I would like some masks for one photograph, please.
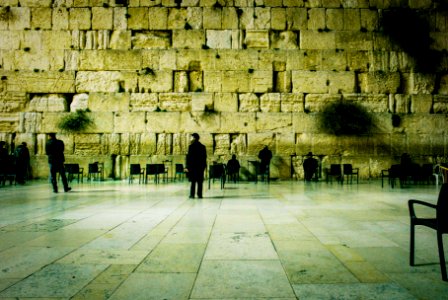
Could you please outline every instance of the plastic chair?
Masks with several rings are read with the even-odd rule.
[[[143,168],[141,168],[140,164],[131,164],[130,166],[129,183],[131,183],[134,175],[138,175],[139,177],[139,185],[143,180],[145,172],[145,169]]]
[[[71,182],[73,180],[74,176],[77,176],[77,181],[79,184],[80,180],[80,176],[81,178],[81,184],[83,181],[83,176],[84,168],[80,168],[79,165],[80,164],[76,164],[68,163],[70,164],[65,164],[65,170],[67,174],[68,183],[69,182]]]
[[[440,265],[442,277],[442,280],[448,281],[447,276],[443,245],[443,234],[448,234],[448,220],[446,217],[448,214],[448,183],[444,182],[441,187],[436,205],[419,200],[412,199],[408,201],[408,204],[410,216],[410,265],[413,266],[415,265],[414,257],[415,253],[415,226],[420,225],[436,230],[438,247]],[[417,205],[423,206],[435,209],[435,218],[421,218],[417,217],[414,207]]]
[[[221,189],[224,189],[226,178],[226,174],[225,165],[223,164],[214,164],[209,167],[209,177],[208,184],[209,190],[211,185],[210,183],[216,179],[219,179],[221,184]]]
[[[94,178],[97,180],[102,180],[102,168],[100,167],[98,162],[96,162],[88,165],[88,180],[92,180]]]
[[[358,185],[359,181],[359,168],[354,168],[353,169],[352,164],[343,164],[343,174],[344,178],[346,175],[348,180],[349,178],[350,182],[351,183],[352,183],[352,179],[355,174],[356,176],[356,182]]]
[[[175,175],[174,180],[178,179],[176,178],[178,177],[183,180],[184,176],[185,178],[185,173],[183,164],[180,164],[176,163],[175,166]]]
[[[153,177],[154,175],[154,183],[159,183],[158,171],[159,167],[158,168],[157,164],[146,164],[145,182],[146,184],[148,181],[148,177],[152,175]]]
[[[328,181],[332,182],[332,179],[335,178],[338,182],[342,184],[343,182],[343,176],[342,169],[340,164],[331,164],[329,169],[327,169],[326,179],[327,183]]]

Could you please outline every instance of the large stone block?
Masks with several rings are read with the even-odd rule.
[[[426,95],[412,95],[411,98],[411,112],[414,113],[424,113],[426,114],[431,112],[433,103],[433,97],[434,96],[425,94]]]
[[[167,31],[151,31],[147,32],[136,33],[133,37],[132,40],[132,48],[135,49],[165,49],[170,47],[171,43],[171,32]]]
[[[344,10],[342,9],[336,9],[330,8],[326,10],[326,28],[330,29],[331,30],[343,30],[344,28]]]
[[[319,132],[319,128],[318,123],[319,119],[319,115],[314,113],[313,114],[307,113],[293,113],[292,116],[293,126],[292,130],[295,132],[300,133],[314,133]]]
[[[130,96],[130,101],[129,106],[131,111],[148,111],[153,112],[157,110],[158,108],[158,94],[154,93],[131,93]]]
[[[269,31],[265,30],[247,30],[244,42],[247,48],[269,48]]]
[[[308,29],[313,30],[321,30],[325,29],[325,9],[323,8],[313,8],[308,10]]]
[[[24,71],[18,72],[5,72],[1,75],[7,76],[7,91],[16,92],[45,93],[74,93],[74,72],[62,72],[54,71],[39,72],[37,73],[32,71],[28,72]]]
[[[433,109],[434,113],[448,113],[448,97],[444,95],[435,95],[434,98]]]
[[[26,112],[24,113],[20,113],[20,115],[19,132],[36,133],[41,132],[42,117],[42,113],[30,112]]]
[[[306,30],[308,27],[308,16],[307,9],[305,8],[300,8],[294,7],[292,8],[287,8],[286,11],[286,28],[289,30]]]
[[[209,112],[214,111],[214,94],[212,93],[192,93],[192,103],[191,107],[192,111],[201,112]]]
[[[67,105],[67,101],[64,96],[60,95],[53,95],[48,95],[40,96],[34,96],[31,100],[28,109],[29,111],[44,112],[67,111],[68,109]]]
[[[255,7],[254,12],[254,29],[263,29],[268,30],[270,29],[271,19],[270,7]]]
[[[149,18],[149,29],[154,30],[166,30],[168,27],[168,8],[164,7],[150,7],[148,12]]]
[[[214,110],[218,112],[237,112],[238,110],[238,97],[236,93],[215,93],[214,96]]]
[[[204,73],[204,91],[207,92],[222,92],[222,88],[223,72],[219,71],[209,71],[205,70]]]
[[[141,69],[141,56],[139,51],[135,51],[113,50],[106,50],[104,57],[104,68],[107,70],[132,70],[132,71]]]
[[[401,81],[400,80],[400,74],[396,72],[386,72],[378,71],[376,72],[360,73],[358,78],[360,83],[361,92],[366,93],[391,94],[395,94],[400,86]]]
[[[239,20],[236,7],[223,7],[222,12],[222,27],[220,28],[231,29],[238,29],[239,27]]]
[[[198,132],[208,132],[206,133],[220,132],[220,114],[213,112],[200,112],[186,113],[186,112],[181,114],[181,119],[182,129],[181,131],[178,127],[175,132],[191,132],[189,133]],[[202,134],[201,139],[202,141]]]
[[[149,27],[148,7],[129,7],[127,12],[129,16],[127,20],[127,28],[133,30],[142,30],[150,28]]]
[[[18,112],[25,111],[26,105],[27,105],[29,101],[28,96],[26,93],[16,93],[0,92],[0,112]]]
[[[148,112],[146,116],[147,121],[146,128],[146,132],[155,133],[168,132],[175,133],[184,131],[184,126],[181,127],[181,114],[178,112]]]
[[[0,113],[0,132],[15,132],[19,131],[20,120],[20,116],[19,113]]]
[[[433,93],[435,88],[436,74],[411,73],[410,75],[409,86],[408,90],[410,94],[431,94]]]
[[[368,94],[344,94],[342,99],[349,101],[353,101],[358,103],[366,108],[368,112],[381,113],[388,112],[390,111],[389,106],[389,99],[388,95],[384,94],[374,94],[376,95]]]
[[[279,93],[265,93],[267,94],[263,94],[260,98],[260,108],[261,112],[280,112],[281,104],[281,94]]]
[[[81,94],[78,94],[74,95],[72,100],[70,104],[70,111],[83,110],[87,109],[88,107],[89,101],[89,95],[85,93]]]
[[[271,22],[270,26],[272,30],[285,30],[286,28],[286,12],[285,8],[272,8],[271,11]]]
[[[48,50],[57,49],[69,49],[71,45],[71,37],[69,32],[67,31],[58,31],[52,30],[54,31],[43,31],[42,34],[42,49],[50,49]]]
[[[346,31],[337,31],[336,34],[336,48],[340,49],[353,50],[373,50],[373,41],[374,41],[372,32],[368,32]]]
[[[164,70],[160,71],[156,71],[152,74],[142,75],[138,76],[138,84],[140,91],[145,92],[162,92],[160,93],[172,92],[173,88],[173,72],[169,70]]]
[[[344,30],[353,31],[359,31],[361,28],[360,10],[358,9],[349,9],[345,8],[344,11]]]
[[[232,47],[232,31],[230,30],[207,30],[206,35],[206,44],[209,48],[216,49],[231,49]]]
[[[218,8],[210,8],[206,7],[208,8],[203,8],[203,28],[206,29],[221,29],[222,27],[222,9]]]
[[[264,132],[260,133],[251,133],[247,135],[248,142],[247,155],[249,155],[253,156],[254,160],[259,161],[258,156],[259,152],[264,146],[268,146],[268,147],[272,152],[273,156],[277,155],[276,154],[276,134],[271,132]]]
[[[109,45],[111,49],[123,50],[127,50],[131,49],[131,40],[132,42],[131,35],[131,31],[120,30],[116,30],[112,32]]]
[[[369,31],[373,31],[379,28],[379,15],[377,10],[366,9],[362,9],[360,10],[361,24],[361,28],[363,28]]]
[[[47,7],[42,7],[40,8],[35,8],[31,9],[31,28],[34,29],[51,29],[52,25],[51,23],[52,17],[52,9]]]
[[[404,114],[410,113],[411,101],[411,96],[407,94],[395,94],[393,98],[393,108],[394,108],[393,112],[395,113]]]
[[[304,107],[306,112],[322,112],[326,106],[332,103],[340,101],[342,99],[342,95],[338,94],[309,94],[305,96],[305,98]]]
[[[215,134],[213,137],[214,141],[213,146],[214,144],[213,154],[216,155],[228,155],[230,152],[230,135],[226,133],[227,134]]]
[[[147,124],[146,116],[145,112],[134,112],[130,113],[126,112],[119,112],[114,114],[114,133],[134,133],[145,132]],[[132,123],[128,122],[132,119]]]
[[[70,8],[69,11],[69,29],[72,30],[87,30],[91,29],[91,9],[89,8]]]
[[[221,79],[221,92],[249,92],[251,89],[251,74],[247,71],[223,71]],[[208,82],[206,79],[206,83]]]
[[[113,20],[113,28],[116,30],[126,30],[127,28],[127,8],[125,7],[114,7]]]
[[[18,49],[20,48],[21,40],[21,36],[15,33],[16,32],[6,31],[2,30],[1,32],[0,30],[0,49],[7,49],[5,50],[14,49]]]
[[[260,100],[258,96],[256,94],[252,93],[240,93],[238,95],[239,111],[242,112],[259,112],[260,110]]]
[[[282,93],[281,96],[281,112],[286,112],[284,113],[291,112],[303,112],[304,110],[304,96],[303,94],[293,93]]]
[[[100,71],[96,72],[90,71],[79,71],[76,76],[76,90],[78,93],[89,92],[107,92],[111,93],[120,91],[120,83],[123,79],[122,73],[115,71]]]
[[[205,46],[205,35],[204,31],[200,30],[173,30],[172,45],[174,48],[187,49],[201,49],[204,44]]]
[[[129,107],[130,97],[130,93],[96,93],[94,92],[89,94],[89,109],[92,111],[96,111],[119,112],[129,112],[130,108]]]
[[[255,125],[256,121],[256,113],[248,112],[242,112],[236,113],[232,112],[226,113],[228,112],[223,112],[219,115],[221,115],[221,132],[232,132],[245,133],[254,132],[256,127]]]
[[[257,113],[256,126],[256,132],[292,132],[292,114],[282,113]]]
[[[11,30],[22,30],[29,29],[31,26],[31,9],[28,7],[10,7],[10,16],[8,20],[8,29]]]
[[[284,31],[280,32],[272,32],[270,36],[270,41],[271,46],[269,46],[273,49],[297,49],[299,48],[297,35],[295,32],[291,31]]]
[[[191,94],[187,93],[160,93],[159,96],[159,104],[160,108],[162,111],[175,112],[183,112],[190,111],[191,109],[191,98],[192,98]]]
[[[112,30],[113,28],[113,8],[97,7],[92,7],[92,29],[95,30]]]
[[[335,32],[321,32],[310,30],[301,30],[300,33],[300,49],[334,49],[336,46],[336,36]]]

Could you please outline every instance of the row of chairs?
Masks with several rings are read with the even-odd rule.
[[[405,186],[411,183],[416,184],[421,183],[425,183],[429,184],[435,179],[437,186],[439,181],[440,173],[440,166],[441,165],[426,164],[420,165],[415,163],[408,166],[404,166],[400,164],[396,164],[392,165],[389,169],[381,171],[382,188],[384,185],[384,179],[387,178],[390,186],[394,188],[398,179],[400,186]],[[445,165],[443,164],[441,166]]]
[[[353,168],[352,164],[331,164],[329,169],[328,167],[326,170],[326,180],[327,182],[331,182],[333,178],[335,178],[337,182],[341,183],[341,185],[344,181],[344,178],[347,177],[347,182],[348,182],[352,183],[353,177],[356,176],[356,182],[359,183],[359,168]]]
[[[75,177],[77,178],[77,182],[83,182],[84,174],[84,168],[80,167],[79,164],[73,163],[68,163],[64,165],[67,176],[67,179],[70,183]],[[88,164],[88,168],[87,179],[90,180],[102,180],[104,179],[103,172],[103,168],[101,163],[95,162],[96,163],[92,163]]]
[[[155,184],[160,182],[159,176],[161,175],[163,181],[168,181],[168,168],[163,164],[146,164],[146,168],[142,168],[140,164],[131,164],[129,174],[129,183],[132,183],[134,175],[139,177],[139,183],[145,182],[146,184],[148,181],[148,177],[153,176]],[[183,179],[185,175],[184,168],[183,164],[175,164],[174,180]]]

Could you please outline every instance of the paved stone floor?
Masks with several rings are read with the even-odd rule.
[[[210,190],[206,189],[204,199],[187,199],[188,183],[151,184],[143,185],[109,181],[78,184],[72,183],[73,192],[53,194],[47,181],[36,181],[23,186],[0,187],[0,299],[330,299],[448,299],[448,283],[442,281],[438,261],[435,232],[421,228],[417,230],[417,267],[410,267],[408,263],[409,227],[407,200],[413,197],[435,203],[438,191],[435,185],[399,189],[381,188],[381,182],[373,181],[350,185],[329,184],[322,182],[307,184],[295,181],[286,182],[229,184],[222,191],[216,181]]]

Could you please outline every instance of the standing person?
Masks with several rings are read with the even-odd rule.
[[[200,137],[197,133],[193,133],[192,136],[193,140],[189,146],[188,151],[186,158],[186,167],[185,171],[190,182],[191,182],[190,193],[189,198],[194,198],[197,184],[197,194],[198,198],[203,198],[203,187],[204,173],[206,166],[206,161],[207,155],[205,146],[199,142]]]
[[[264,176],[267,172],[268,180],[269,182],[269,168],[270,162],[272,158],[272,154],[271,150],[269,150],[268,146],[265,146],[259,153],[258,157],[260,160],[260,172],[264,179]]]
[[[236,158],[236,156],[237,155],[233,154],[231,159],[228,161],[227,166],[227,170],[229,177],[229,179],[234,181],[236,184],[236,180],[237,182],[240,167],[240,163],[239,162]]]
[[[25,184],[25,179],[27,176],[30,164],[30,155],[26,142],[22,142],[16,149],[15,151],[16,165],[16,179],[17,183],[21,184]]]
[[[318,168],[318,163],[317,159],[313,158],[313,156],[312,152],[310,152],[307,154],[307,158],[304,160],[303,165],[305,181],[311,181],[313,177],[316,173]]]
[[[50,133],[49,138],[46,144],[46,153],[48,157],[48,161],[50,169],[51,179],[54,194],[58,192],[57,179],[57,173],[59,173],[63,183],[65,193],[71,190],[68,184],[65,172],[64,163],[65,159],[64,154],[64,145],[63,141],[57,139],[55,133]]]

